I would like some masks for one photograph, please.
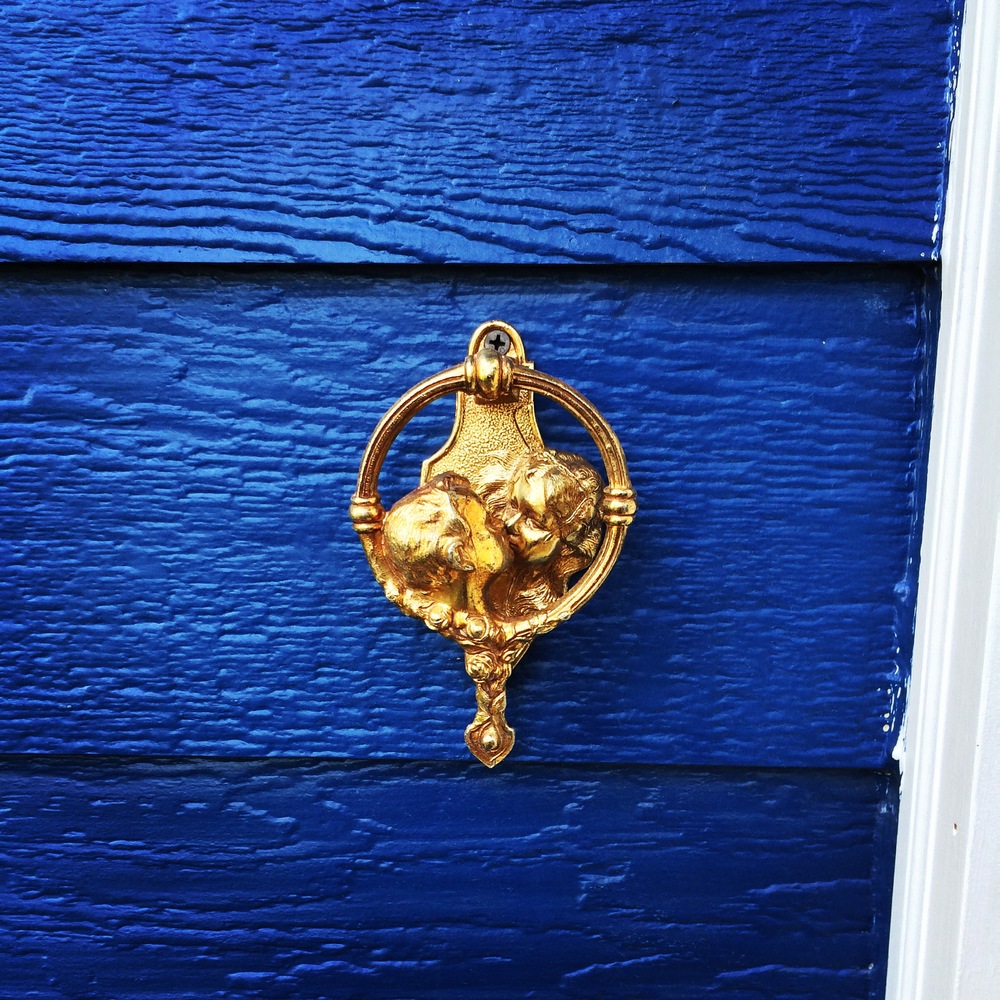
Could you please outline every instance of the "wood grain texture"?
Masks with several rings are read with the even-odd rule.
[[[707,7],[687,0],[438,0],[434,3],[290,1],[251,6],[237,0],[62,3],[18,0],[0,11],[0,48],[8,74],[0,99],[4,124],[0,156],[0,255],[14,260],[425,262],[629,262],[931,259],[938,250],[956,22],[953,0],[785,0],[725,0]]]
[[[657,769],[560,769],[538,765],[504,773],[487,773],[476,765],[340,766],[321,763],[78,763],[6,762],[0,783],[0,844],[5,872],[0,899],[5,995],[55,998],[365,998],[435,997],[443,1000],[623,996],[638,1000],[720,997],[729,1000],[868,1000],[879,995],[888,891],[878,845],[892,824],[896,791],[884,777],[848,772],[674,772]]]
[[[797,271],[600,269],[122,273],[25,269],[8,275],[0,347],[3,410],[0,501],[4,538],[0,576],[0,747],[14,751],[319,755],[461,759],[474,700],[457,648],[396,611],[374,582],[345,514],[364,443],[384,409],[414,381],[458,361],[477,322],[498,315],[519,326],[540,368],[570,380],[597,404],[621,435],[642,506],[619,564],[598,596],[570,622],[536,643],[511,681],[509,717],[519,736],[512,760],[650,761],[751,765],[886,766],[897,735],[912,618],[933,300],[920,270],[839,268]],[[413,486],[420,464],[450,430],[452,404],[445,399],[398,441],[382,485],[389,501]],[[547,440],[591,454],[583,431],[553,407],[540,413]]]

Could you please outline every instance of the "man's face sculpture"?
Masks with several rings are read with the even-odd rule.
[[[436,477],[401,500],[387,515],[384,527],[386,553],[405,584],[414,589],[430,594],[456,584],[463,577],[472,576],[487,579],[501,570],[509,560],[509,548],[502,534],[490,521],[487,510],[464,477],[447,474]]]

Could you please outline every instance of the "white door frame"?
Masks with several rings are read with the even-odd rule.
[[[993,0],[966,0],[942,242],[942,312],[932,424],[912,680],[899,756],[902,770],[901,811],[890,934],[887,1000],[993,1000],[1000,995],[1000,299],[1000,6]]]

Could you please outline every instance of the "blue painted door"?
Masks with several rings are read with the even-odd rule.
[[[3,575],[0,633],[4,984],[12,997],[402,997],[865,998],[882,996],[897,787],[894,759],[909,661],[937,302],[936,265],[957,15],[948,1],[727,2],[711,10],[681,2],[273,4],[265,10],[219,0],[204,4],[10,4],[1,15],[11,75],[0,184]],[[413,382],[459,360],[474,325],[497,316],[519,327],[538,366],[580,388],[620,432],[641,508],[609,583],[572,621],[536,643],[509,685],[515,752],[493,772],[468,758],[461,736],[474,702],[457,650],[390,607],[373,581],[345,514],[362,449],[381,412]],[[442,403],[406,429],[383,476],[386,497],[402,495],[450,428],[450,406]],[[556,408],[539,409],[546,440],[586,452],[584,432]]]

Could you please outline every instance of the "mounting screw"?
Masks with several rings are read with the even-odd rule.
[[[484,343],[497,352],[501,356],[506,354],[510,348],[511,344],[511,339],[507,333],[501,330],[494,330],[490,335],[486,337]]]

